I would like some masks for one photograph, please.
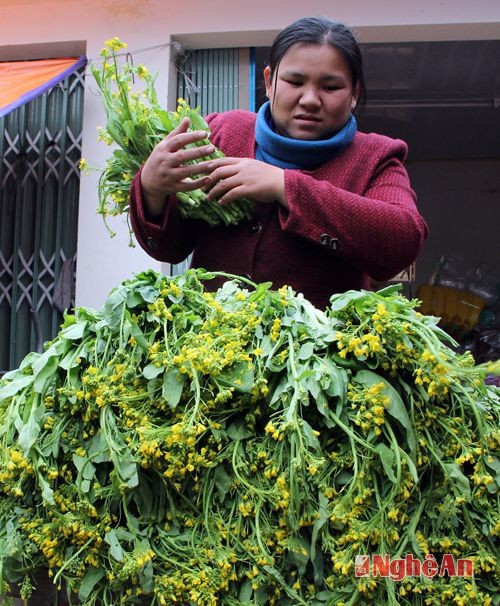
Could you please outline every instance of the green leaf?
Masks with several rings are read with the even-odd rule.
[[[98,464],[104,462],[110,461],[110,454],[108,446],[104,437],[102,433],[98,431],[93,437],[87,449],[87,456],[93,463]]]
[[[44,393],[47,387],[54,379],[59,363],[59,357],[56,355],[52,355],[46,360],[45,365],[37,371],[33,384],[34,391],[41,394]]]
[[[30,375],[22,375],[11,381],[5,385],[0,388],[0,402],[9,398],[17,394],[28,385],[33,382],[34,377]]]
[[[122,289],[115,289],[109,295],[102,309],[102,317],[105,321],[107,325],[115,330],[120,326],[121,319],[125,302],[124,300],[125,294]]]
[[[148,347],[148,342],[144,334],[137,324],[131,320],[127,319],[124,323],[124,339],[128,341],[129,337],[133,337],[138,345],[143,351],[147,351]]]
[[[161,366],[157,366],[156,364],[151,363],[147,365],[143,369],[142,373],[145,378],[149,380],[155,378],[164,372],[165,368],[165,367]]]
[[[121,526],[118,526],[114,531],[118,539],[129,543],[133,543],[136,539],[137,538],[135,533],[131,532],[125,528]]]
[[[331,592],[327,591],[323,591],[318,593],[314,596],[316,601],[321,602],[327,602],[331,595]]]
[[[342,368],[338,367],[330,358],[325,356],[319,358],[316,354],[313,366],[314,376],[312,380],[310,379],[306,382],[314,398],[314,390],[311,384],[314,380],[318,384],[316,390],[320,390],[331,397],[344,396],[347,386],[347,382],[346,371]]]
[[[232,478],[226,471],[223,465],[219,464],[215,470],[214,476],[214,480],[220,502],[224,503],[226,496],[230,489],[232,482]]]
[[[394,283],[379,289],[375,294],[379,297],[383,297],[387,299],[389,298],[393,298],[401,292],[402,288],[401,283]]]
[[[288,375],[284,374],[275,388],[273,392],[269,403],[272,405],[278,401],[282,396],[283,394],[292,389]]]
[[[78,359],[78,355],[75,354],[76,349],[72,349],[59,361],[59,367],[64,370],[69,371],[70,369],[78,367],[80,363]]]
[[[73,462],[75,466],[78,471],[78,475],[76,479],[76,484],[82,492],[87,493],[90,489],[91,482],[94,478],[96,469],[95,467],[87,456],[83,457],[74,453],[72,457]]]
[[[297,354],[297,359],[300,360],[307,360],[311,358],[314,352],[315,344],[313,341],[308,341],[301,346]]]
[[[500,486],[500,461],[497,457],[489,456],[485,462],[488,467],[492,470],[495,480],[492,484],[488,484],[487,487],[492,494],[496,492]]]
[[[207,123],[203,117],[196,108],[190,108],[189,112],[189,116],[191,123],[191,130],[204,130],[209,131],[209,127]]]
[[[55,341],[46,351],[34,360],[32,367],[34,377],[33,388],[36,393],[43,393],[47,387],[50,381],[54,379],[59,363],[59,356],[63,353],[67,346],[67,343],[60,341]]]
[[[470,503],[471,498],[470,483],[468,479],[463,473],[457,463],[444,463],[443,466],[450,484],[454,492],[458,496],[465,496]]]
[[[123,550],[114,530],[111,530],[105,534],[104,541],[110,546],[109,553],[115,560],[119,561],[123,561],[124,555]]]
[[[42,474],[37,464],[35,462],[36,469],[35,473],[38,486],[39,486],[42,497],[45,504],[51,505],[55,505],[52,488]],[[36,462],[37,458],[35,454],[33,457],[33,461]]]
[[[79,321],[65,328],[59,332],[58,336],[63,339],[73,341],[81,339],[84,335],[88,324],[87,321]]]
[[[170,118],[170,115],[168,111],[164,110],[160,110],[156,113],[160,119],[163,126],[166,130],[167,132],[171,132],[175,127]]]
[[[112,456],[113,462],[121,479],[124,481],[129,488],[133,488],[139,485],[139,479],[137,471],[137,465],[135,461],[131,459],[123,459],[119,456]]]
[[[114,141],[120,145],[123,141],[123,131],[120,122],[117,120],[111,119],[106,122],[106,128],[108,132]]]
[[[128,291],[126,295],[126,302],[128,308],[132,308],[136,307],[145,303],[152,303],[158,298],[159,294],[158,288],[150,284],[147,284],[136,289]]]
[[[104,568],[98,568],[90,567],[85,574],[79,588],[78,596],[81,602],[85,602],[98,582],[104,577],[105,573]]]
[[[250,295],[248,299],[249,303],[257,300],[264,296],[269,290],[272,286],[272,282],[262,282],[264,283],[259,283],[256,288]]]
[[[375,449],[379,455],[385,472],[389,480],[394,483],[396,482],[396,477],[394,474],[393,467],[395,456],[392,450],[388,446],[383,443],[378,443]]]
[[[172,368],[165,372],[163,377],[162,396],[172,409],[177,406],[181,399],[185,382],[185,376],[176,369],[178,368]]]
[[[306,439],[308,446],[314,450],[321,451],[321,445],[317,435],[315,434],[313,429],[309,423],[302,419],[300,423],[303,430],[303,433]]]
[[[139,474],[139,480],[138,489],[133,491],[132,497],[141,515],[146,518],[149,518],[149,516],[157,514],[161,507],[156,501],[158,497],[157,493],[152,487],[142,474]],[[160,500],[163,500],[160,494]]]
[[[319,492],[319,508],[316,519],[314,523],[311,535],[311,549],[310,547],[311,555],[310,553],[311,560],[314,560],[316,553],[316,543],[318,536],[319,532],[324,525],[329,519],[329,512],[328,507],[329,501],[323,492]]]
[[[372,371],[366,370],[361,370],[356,373],[356,380],[367,387],[382,383],[384,385],[382,393],[389,398],[389,403],[386,408],[387,412],[399,421],[406,431],[406,436],[409,449],[414,454],[416,450],[416,441],[412,424],[404,403],[398,392],[394,388],[384,377]]]
[[[245,425],[243,420],[239,420],[241,421],[236,421],[229,425],[226,431],[228,437],[233,440],[241,440],[246,439],[252,436],[254,434],[250,431],[249,431]]]
[[[248,602],[251,598],[253,593],[253,589],[251,583],[247,580],[241,585],[238,597],[239,602]]]
[[[126,163],[130,161],[130,157],[128,153],[121,149],[115,149],[113,152],[113,160],[115,159],[118,161],[117,164],[123,163],[127,164]]]
[[[321,388],[322,387],[320,381],[321,375],[316,369],[311,375],[306,378],[305,385],[306,389],[308,390],[312,397],[316,402],[320,401],[323,405],[327,402],[324,394]]]
[[[134,144],[138,141],[145,138],[146,132],[146,128],[141,124],[134,122],[130,120],[126,120],[122,122],[122,126],[124,130],[126,135],[130,140],[130,142]]]
[[[293,565],[297,567],[299,575],[304,575],[310,556],[310,543],[303,537],[299,537],[295,539],[290,538],[288,541],[288,550],[287,558]]]
[[[405,460],[408,467],[410,473],[415,484],[418,484],[419,480],[418,472],[416,466],[414,462],[408,454],[403,450],[400,451],[402,456]]]
[[[249,393],[254,385],[254,367],[246,362],[241,362],[243,363],[235,364],[218,377],[218,383],[223,386],[228,387],[233,387],[238,391],[242,393]]]
[[[35,443],[41,431],[41,424],[45,411],[45,406],[42,404],[38,404],[37,398],[34,398],[26,407],[24,412],[29,414],[25,420],[18,418],[15,423],[17,429],[19,433],[18,440],[19,446],[23,449],[25,456],[27,456],[31,448]]]
[[[341,311],[346,307],[356,301],[367,299],[369,298],[369,294],[365,291],[350,290],[345,292],[334,295],[330,298],[330,304],[329,309],[335,312]]]
[[[153,564],[151,560],[149,560],[144,567],[140,574],[140,583],[141,587],[146,594],[150,594],[152,590],[152,585],[154,573]]]

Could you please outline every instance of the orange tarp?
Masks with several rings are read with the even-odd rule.
[[[16,61],[0,63],[0,116],[4,115],[10,111],[29,101],[63,79],[84,64],[84,58],[74,57],[70,58],[49,59],[32,61]]]

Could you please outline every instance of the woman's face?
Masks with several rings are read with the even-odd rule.
[[[345,60],[341,53],[328,44],[322,45],[303,43],[296,43],[285,52],[278,67],[278,73],[271,76],[270,68],[266,67],[264,74],[267,95],[271,103],[271,110],[277,132],[286,137],[304,140],[313,140],[329,138],[343,127],[356,104],[358,91],[353,89],[351,73]]]

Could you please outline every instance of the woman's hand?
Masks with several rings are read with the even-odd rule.
[[[285,196],[284,175],[284,169],[256,160],[247,158],[225,157],[206,163],[207,170],[211,171],[204,189],[209,192],[208,196],[209,200],[217,198],[222,205],[240,198],[249,198],[263,202],[269,202],[278,201],[287,208]]]
[[[147,210],[151,215],[158,215],[162,213],[168,196],[180,192],[192,191],[209,183],[208,177],[199,177],[199,175],[209,172],[209,161],[187,164],[187,162],[196,161],[213,153],[215,149],[213,145],[205,145],[186,149],[185,146],[207,138],[207,132],[203,131],[188,132],[190,121],[186,118],[156,146],[144,164],[141,174],[141,184],[144,203]]]

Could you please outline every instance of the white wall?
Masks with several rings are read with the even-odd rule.
[[[434,0],[406,1],[397,0],[350,2],[346,1],[310,0],[305,7],[304,1],[288,0],[285,12],[281,3],[258,0],[236,2],[232,0],[191,0],[187,2],[168,0],[0,0],[0,59],[16,59],[11,55],[23,47],[23,58],[36,58],[41,49],[36,44],[54,45],[71,51],[79,40],[89,59],[97,59],[104,41],[115,36],[127,42],[137,62],[143,62],[152,71],[160,71],[157,86],[159,91],[165,91],[164,103],[170,107],[175,103],[173,77],[169,78],[170,42],[172,38],[198,47],[269,45],[277,31],[295,19],[306,15],[325,14],[343,21],[353,27],[361,42],[380,41],[496,38],[499,34],[500,3],[489,0],[444,0],[438,3]],[[138,249],[129,249],[127,227],[119,219],[112,224],[118,235],[110,239],[99,216],[94,212],[97,204],[96,187],[97,173],[82,177],[80,203],[76,305],[95,307],[101,306],[110,289],[135,272],[150,267],[160,270],[160,265]],[[94,166],[103,163],[110,150],[97,142],[96,128],[104,122],[103,111],[90,75],[87,80],[84,110],[83,156]],[[167,98],[169,87],[172,94]]]

